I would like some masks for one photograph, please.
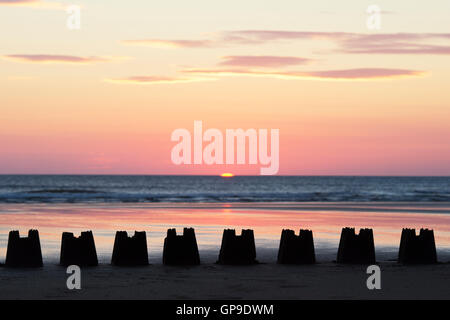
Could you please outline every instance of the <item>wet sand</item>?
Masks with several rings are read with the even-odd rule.
[[[367,277],[366,266],[340,265],[330,262],[322,262],[315,265],[305,266],[291,266],[268,263],[251,266],[224,266],[208,263],[193,267],[168,267],[161,264],[153,264],[147,267],[126,268],[103,265],[93,268],[81,269],[81,290],[67,290],[66,283],[67,275],[65,268],[52,264],[36,270],[19,270],[0,268],[0,280],[1,284],[0,299],[450,299],[450,263],[426,266],[401,266],[394,262],[381,262],[381,290],[368,290],[366,284]]]
[[[363,203],[329,204],[190,204],[168,205],[129,204],[37,205],[0,205],[0,262],[5,260],[8,230],[19,229],[23,235],[30,228],[39,228],[45,267],[34,270],[0,268],[0,298],[13,299],[35,298],[40,299],[316,299],[450,299],[450,204]],[[341,229],[345,226],[374,228],[377,261],[381,268],[382,289],[373,291],[366,289],[366,266],[346,266],[334,264]],[[82,269],[82,289],[71,291],[66,288],[66,269],[57,265],[62,231],[79,232],[83,230],[93,230],[100,262],[100,267]],[[402,227],[427,227],[435,229],[438,258],[442,263],[431,266],[402,266],[395,263]],[[179,231],[184,226],[193,226],[196,230],[202,265],[188,268],[163,266],[161,261],[163,241],[167,228],[176,227]],[[221,266],[216,264],[223,228],[251,228],[255,230],[257,257],[261,264],[253,266]],[[280,234],[283,228],[299,229],[308,228],[313,230],[318,264],[310,266],[285,266],[275,264]],[[134,268],[113,267],[109,265],[116,230],[147,230],[150,266]]]

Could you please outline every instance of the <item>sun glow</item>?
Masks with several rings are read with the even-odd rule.
[[[229,178],[234,177],[234,174],[230,173],[222,173],[220,176],[223,178]]]

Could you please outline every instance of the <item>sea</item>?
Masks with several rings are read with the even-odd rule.
[[[145,203],[197,203],[256,202],[450,202],[450,177],[396,177],[352,176],[235,176],[231,178],[224,178],[219,176],[127,175],[0,175],[0,203]]]

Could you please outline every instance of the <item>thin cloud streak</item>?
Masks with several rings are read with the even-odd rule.
[[[4,59],[16,62],[34,63],[49,64],[61,63],[70,64],[89,64],[101,62],[108,62],[113,60],[111,58],[91,56],[89,57],[66,55],[40,54],[12,54],[3,56]]]
[[[17,5],[26,5],[33,4],[41,2],[40,0],[0,0],[0,5],[8,5],[12,6]]]
[[[421,71],[400,69],[378,68],[358,68],[354,69],[330,70],[301,72],[289,71],[283,72],[242,69],[188,69],[182,71],[186,73],[217,76],[255,76],[288,79],[319,80],[375,80],[392,79],[424,76],[427,72]]]
[[[50,2],[38,0],[0,0],[0,6],[19,7],[24,7],[40,9],[62,9],[64,8],[63,4],[55,2]]]
[[[165,84],[184,83],[189,82],[210,81],[215,79],[197,78],[184,78],[176,77],[154,76],[130,76],[132,77],[120,78],[115,78],[117,79],[112,78],[103,80],[110,83],[119,84],[129,84],[140,85],[161,84]]]
[[[326,40],[337,44],[337,51],[347,53],[358,54],[356,53],[373,54],[450,54],[450,46],[438,44],[429,43],[430,41],[443,40],[450,40],[450,33],[405,33],[383,34],[367,34],[336,32],[308,32],[286,31],[254,30],[245,30],[241,31],[233,31],[225,33],[225,40],[243,44],[262,44],[271,41],[294,40]]]
[[[354,54],[430,54],[443,55],[450,54],[450,43],[446,44],[441,42],[450,40],[450,33],[413,33],[369,34],[342,32],[321,32],[299,31],[269,30],[242,30],[238,31],[228,31],[219,33],[215,39],[191,40],[168,40],[158,39],[126,40],[122,41],[123,44],[134,45],[142,45],[154,47],[179,48],[206,48],[221,47],[233,45],[260,45],[276,41],[310,40],[317,41],[327,41],[336,45],[335,51],[343,53]]]
[[[219,65],[226,66],[252,67],[264,67],[268,68],[289,66],[296,65],[302,65],[310,63],[312,59],[303,58],[299,57],[275,56],[224,56],[219,64]]]
[[[114,78],[104,79],[105,82],[117,84],[135,85],[170,84],[205,81],[212,81],[217,79],[217,77],[228,76],[251,76],[298,80],[352,80],[356,81],[361,80],[375,80],[392,79],[423,76],[426,72],[411,70],[379,68],[361,68],[357,69],[329,70],[304,72],[284,71],[286,72],[267,71],[244,69],[191,69],[181,70],[186,74],[194,74],[206,76],[201,78],[197,77],[179,77],[157,76],[133,76],[122,78]]]
[[[124,40],[120,42],[125,45],[146,46],[160,48],[202,48],[211,46],[213,42],[209,40],[172,40],[150,39],[143,39],[139,40]]]

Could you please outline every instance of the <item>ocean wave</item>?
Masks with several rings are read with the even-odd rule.
[[[432,201],[437,202],[450,202],[450,194],[444,194],[428,193],[425,195],[403,194],[389,195],[376,195],[361,193],[338,193],[334,192],[292,193],[288,194],[284,193],[246,193],[242,194],[230,193],[223,193],[219,194],[211,193],[179,194],[159,194],[113,193],[106,193],[82,190],[80,192],[73,190],[68,191],[48,192],[38,191],[4,194],[0,195],[0,203],[95,203],[100,202],[111,203],[115,202],[122,203],[129,203],[133,202],[140,203],[150,203],[163,202],[178,203],[187,202],[198,203],[203,202],[207,203],[222,202],[428,202]]]
[[[208,203],[221,202],[367,202],[450,202],[450,177],[285,177],[281,176],[267,177],[246,177],[240,176],[228,179],[212,176],[0,176],[0,203],[118,203],[143,202],[194,203],[204,202]]]
[[[74,189],[44,189],[42,190],[35,190],[29,191],[29,193],[34,194],[96,194],[100,192],[92,190]]]

